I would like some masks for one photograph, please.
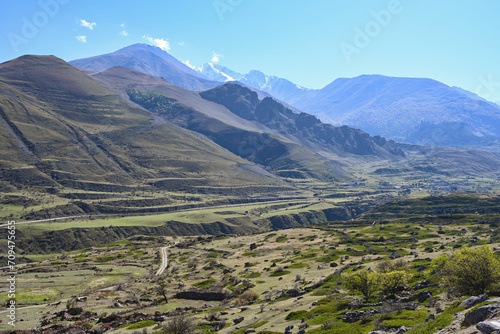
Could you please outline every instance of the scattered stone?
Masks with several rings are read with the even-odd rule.
[[[464,319],[465,324],[469,325],[474,325],[485,320],[489,318],[497,312],[500,311],[500,304],[493,304],[489,305],[483,306],[467,314],[466,315]]]
[[[303,329],[301,330],[300,330],[296,333],[299,334],[304,334],[307,332]]]
[[[116,301],[113,305],[114,308],[122,308],[124,307],[121,303],[117,301],[117,303]]]
[[[483,294],[479,296],[474,296],[470,297],[462,302],[459,306],[465,306],[466,310],[467,309],[476,305],[489,299],[488,298],[486,295],[485,295]]]
[[[427,322],[435,320],[436,318],[434,314],[430,314],[426,319],[425,322]]]
[[[257,247],[256,243],[251,243],[249,247],[251,251],[252,250],[253,250],[257,248]]]
[[[254,333],[257,331],[253,328],[249,328],[244,331],[245,334],[250,333]]]
[[[427,300],[427,299],[432,297],[432,293],[430,291],[426,290],[427,291],[422,291],[412,296],[412,300],[416,300],[420,303],[422,303]]]
[[[401,327],[397,330],[395,334],[401,334],[406,332],[409,330],[404,326]]]
[[[287,294],[291,297],[298,297],[300,294],[299,290],[295,289],[291,289],[287,291]]]
[[[291,334],[294,327],[294,325],[290,325],[285,328],[285,332],[283,333],[287,334]]]
[[[73,308],[69,308],[66,312],[70,315],[75,316],[80,314],[83,313],[83,308],[79,307],[75,307]]]
[[[299,328],[300,329],[304,329],[310,327],[307,323],[304,323],[300,325]]]
[[[333,262],[331,264],[330,262],[330,267],[336,267],[339,265],[337,263]]]
[[[301,251],[298,249],[294,249],[293,253],[295,254],[295,255],[300,253]]]
[[[497,333],[500,331],[500,321],[484,321],[477,324],[476,327],[480,332],[484,334]]]
[[[241,323],[244,319],[244,317],[242,316],[240,316],[234,319],[233,320],[233,321],[235,325]]]

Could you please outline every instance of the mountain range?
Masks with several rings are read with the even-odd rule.
[[[3,143],[0,153],[1,188],[6,189],[14,185],[46,187],[66,187],[85,190],[158,188],[173,191],[256,194],[275,193],[280,190],[294,189],[293,183],[304,179],[328,182],[354,179],[353,166],[365,173],[383,174],[388,171],[416,176],[430,173],[446,175],[497,175],[500,158],[485,151],[405,145],[347,126],[333,126],[310,114],[293,110],[270,96],[263,97],[245,84],[234,82],[219,83],[193,75],[182,63],[174,61],[161,50],[150,46],[136,45],[120,50],[120,57],[105,55],[84,61],[86,69],[79,69],[54,56],[25,56],[0,64],[0,135]],[[175,78],[181,77],[188,88],[204,82],[216,86],[200,91],[186,89],[170,82],[165,78],[144,72],[162,68]],[[128,50],[132,59],[140,59],[142,71],[119,65],[101,68],[124,60],[123,50]],[[139,64],[134,60],[125,64]]]
[[[294,111],[301,111],[314,115],[323,121],[337,126],[346,125],[360,129],[372,135],[378,135],[393,140],[415,144],[500,150],[500,106],[492,102],[486,101],[475,94],[456,87],[450,87],[435,80],[423,78],[402,78],[377,75],[364,75],[353,78],[340,78],[321,89],[306,89],[286,79],[268,75],[256,70],[242,74],[216,63],[207,63],[197,68],[190,68],[159,48],[144,44],[135,44],[112,53],[89,58],[71,61],[72,65],[95,72],[115,66],[128,67],[150,75],[161,77],[177,86],[190,90],[203,90],[212,88],[226,82],[238,82],[257,91],[260,97],[272,97]]]
[[[500,106],[484,99],[473,93],[457,87],[450,87],[435,80],[423,78],[400,78],[377,75],[363,75],[358,77],[337,79],[322,89],[314,90],[301,87],[285,79],[267,75],[254,69],[245,75],[236,73],[220,65],[208,63],[197,69],[200,73],[213,80],[223,82],[234,80],[268,93],[277,98],[298,109],[316,116],[326,122],[336,125],[347,125],[359,128],[373,135],[380,135],[394,140],[426,145],[441,145],[455,147],[476,147],[500,150]]]

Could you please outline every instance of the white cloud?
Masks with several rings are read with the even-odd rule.
[[[128,36],[128,32],[124,30],[123,29],[120,33],[120,35],[125,36],[125,37]]]
[[[81,35],[79,36],[75,36],[75,37],[78,41],[82,43],[86,43],[87,42],[86,37],[87,36]]]
[[[213,50],[213,55],[211,60],[212,60],[213,63],[218,63],[221,57],[223,57],[223,55],[219,54],[218,54],[214,51]]]
[[[183,41],[176,43],[180,46],[184,46],[184,43],[186,42]]]
[[[122,23],[120,26],[120,27],[124,28],[125,26],[126,25]]]
[[[80,21],[80,25],[83,27],[90,28],[88,29],[93,30],[96,25],[96,23],[94,22],[91,23],[86,21],[87,20],[81,19]]]
[[[189,60],[187,60],[183,63],[192,69],[196,69],[196,67],[192,65],[191,65]]]
[[[165,51],[171,50],[170,49],[169,43],[168,41],[163,39],[164,38],[154,38],[144,34],[143,39],[147,40],[150,44],[154,45]]]

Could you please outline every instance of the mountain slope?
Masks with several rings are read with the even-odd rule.
[[[3,181],[15,184],[67,187],[86,190],[129,189],[153,187],[176,191],[224,193],[225,189],[234,193],[233,187],[236,183],[240,189],[253,188],[257,192],[274,191],[285,185],[274,177],[259,172],[257,167],[193,132],[180,128],[153,115],[122,97],[72,66],[53,56],[24,56],[0,65],[0,136],[3,144],[0,150],[0,171]]]
[[[167,82],[159,78],[151,77],[139,72],[119,67],[115,67],[91,76],[123,95],[128,95],[131,100],[151,111],[156,115],[185,128],[201,133],[235,154],[260,165],[278,176],[298,178],[317,178],[327,180],[344,179],[347,175],[336,163],[326,159],[313,150],[282,135],[277,131],[269,128],[255,120],[246,119],[219,104],[203,99],[198,92],[188,91]],[[244,87],[237,85],[247,93],[257,98],[257,94]]]
[[[161,77],[174,84],[189,90],[205,90],[217,86],[219,83],[209,80],[204,76],[193,70],[166,52],[157,47],[145,44],[134,44],[112,53],[81,59],[70,61],[71,65],[87,70],[98,72],[116,66],[120,66],[133,69],[155,76]]]

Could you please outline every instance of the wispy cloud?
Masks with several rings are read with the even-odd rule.
[[[123,28],[121,32],[120,33],[121,36],[127,37],[129,35],[127,31],[125,29],[125,24],[123,23],[119,25],[121,26],[119,27]]]
[[[176,43],[180,46],[184,46],[185,42],[183,41]]]
[[[191,65],[189,60],[187,60],[183,63],[192,69],[196,69],[196,67],[192,65]]]
[[[86,43],[87,42],[86,37],[87,36],[81,35],[79,36],[75,36],[75,37],[78,41],[82,43]]]
[[[218,63],[221,57],[223,57],[223,55],[219,54],[218,54],[214,51],[213,50],[213,55],[211,60],[212,60],[213,63]]]
[[[163,39],[164,38],[154,38],[144,34],[143,39],[147,40],[150,44],[154,45],[165,51],[169,51],[170,50],[170,46],[168,41]]]
[[[91,30],[93,30],[96,25],[96,23],[94,22],[91,23],[86,21],[87,20],[81,19],[80,22],[80,26],[88,28]]]

